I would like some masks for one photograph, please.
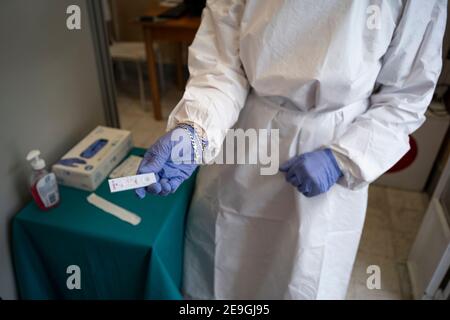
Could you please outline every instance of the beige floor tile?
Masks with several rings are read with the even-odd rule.
[[[400,292],[394,292],[386,290],[381,290],[375,289],[369,290],[365,285],[355,284],[352,294],[352,300],[401,300],[402,296]]]
[[[375,185],[370,185],[369,188],[368,207],[386,212],[387,206],[388,208],[387,201],[387,197],[386,188],[384,187],[379,186]]]
[[[357,283],[359,282],[352,278],[349,285],[346,296],[345,300],[400,300],[404,298],[401,293],[397,291],[392,291],[380,289],[375,289],[369,290],[365,284]]]
[[[425,211],[428,205],[429,200],[427,195],[425,193],[417,192],[402,190],[391,188],[386,188],[385,193],[386,191],[387,197],[387,203],[390,208],[399,209],[399,208],[404,209],[408,209],[420,211]]]
[[[375,225],[366,224],[364,228],[360,243],[359,250],[363,253],[370,255],[374,255],[386,258],[393,259],[394,255],[391,231],[387,228],[381,228]]]
[[[125,115],[126,116],[140,116],[144,114],[148,114],[150,112],[147,104],[147,110],[143,107],[138,99],[132,96],[129,96],[119,92],[117,98],[117,104],[120,117],[121,116]]]
[[[120,118],[120,124],[122,129],[133,131],[133,129],[139,119],[139,116],[130,115],[126,115],[126,116],[122,114]]]
[[[163,93],[161,101],[164,120],[158,121],[153,118],[153,112],[150,101],[148,101],[147,109],[143,108],[138,97],[132,88],[127,90],[122,84],[122,90],[119,90],[117,100],[121,126],[123,128],[131,131],[132,133],[134,145],[138,147],[147,148],[157,140],[162,135],[166,132],[167,118],[174,107],[182,97],[182,91],[172,88]]]
[[[375,227],[387,230],[391,229],[391,219],[388,211],[387,210],[383,210],[371,207],[370,206],[367,210],[366,215],[365,224],[368,228]]]
[[[404,267],[414,238],[428,203],[428,198],[425,194],[388,188],[380,186],[370,186],[369,191],[369,202],[365,224],[356,261],[352,275],[352,279],[347,295],[347,299],[410,299],[412,295],[409,279],[409,275]],[[372,264],[380,266],[382,274],[382,290],[370,290],[366,288],[365,282],[368,276],[366,272],[367,266]]]
[[[362,285],[366,285],[368,279],[372,273],[367,273],[367,268],[374,265],[380,267],[380,276],[381,290],[384,290],[396,292],[401,292],[400,280],[398,272],[397,263],[395,260],[377,256],[372,254],[367,254],[359,251],[353,270],[352,276],[356,283]]]
[[[391,207],[389,211],[392,223],[392,229],[397,232],[405,233],[410,235],[414,235],[416,234],[421,223],[424,215],[425,210],[416,210],[405,208],[399,208]]]
[[[141,147],[147,148],[166,132],[166,123],[159,121],[154,121],[151,116],[143,117],[136,122],[132,130],[133,130],[135,145]]]
[[[410,233],[394,232],[392,234],[394,253],[396,261],[401,262],[406,262],[407,258],[408,258],[411,247],[415,238],[415,235]]]

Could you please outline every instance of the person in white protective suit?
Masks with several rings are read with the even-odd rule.
[[[207,1],[200,28],[189,50],[190,78],[183,97],[169,117],[168,131],[187,135],[194,158],[203,146],[213,156],[220,151],[227,128],[279,130],[279,155],[282,167],[276,175],[261,175],[259,165],[201,165],[186,225],[183,290],[186,297],[198,299],[344,299],[346,293],[365,218],[369,184],[395,164],[409,149],[409,135],[425,121],[424,113],[432,97],[441,69],[442,40],[445,28],[447,5],[446,0],[292,0],[288,1],[232,0]],[[136,191],[141,198],[147,192],[164,195],[172,192],[197,168],[174,164],[167,156],[173,145],[166,136],[150,147],[138,172],[158,172],[158,184]],[[308,181],[317,182],[317,192],[307,187]]]

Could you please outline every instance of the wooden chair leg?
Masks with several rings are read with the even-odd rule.
[[[177,51],[175,55],[176,59],[176,69],[177,83],[178,89],[183,90],[185,86],[184,74],[183,57],[183,44],[181,43],[176,43],[176,51]]]
[[[153,42],[151,32],[149,29],[144,27],[144,34],[146,47],[147,61],[148,71],[150,83],[151,95],[152,102],[155,120],[162,120],[162,111],[160,101],[160,96],[158,83],[158,79],[156,69],[156,65],[155,56],[153,48]]]
[[[145,91],[143,75],[141,64],[141,61],[137,60],[136,63],[138,76],[139,88],[140,98],[141,104],[144,110],[148,109],[146,107]]]

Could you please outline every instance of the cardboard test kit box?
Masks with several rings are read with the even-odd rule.
[[[77,188],[89,191],[94,191],[108,175],[121,161],[128,153],[132,147],[131,133],[129,131],[99,126],[91,132],[80,142],[67,153],[52,168],[60,184]]]

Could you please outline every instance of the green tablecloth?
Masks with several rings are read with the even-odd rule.
[[[106,181],[95,191],[96,194],[140,216],[142,220],[139,225],[134,226],[100,210],[87,202],[86,197],[91,193],[72,188],[60,186],[61,201],[58,207],[46,212],[40,211],[34,203],[30,203],[13,218],[12,242],[14,263],[20,297],[24,299],[181,299],[180,290],[182,271],[184,220],[195,182],[195,175],[181,186],[175,194],[165,197],[148,196],[143,200],[139,200],[132,190],[111,194]],[[81,275],[81,290],[67,288],[66,281],[71,274],[65,273],[70,265],[79,266]],[[143,149],[134,149],[131,154],[142,155]]]

